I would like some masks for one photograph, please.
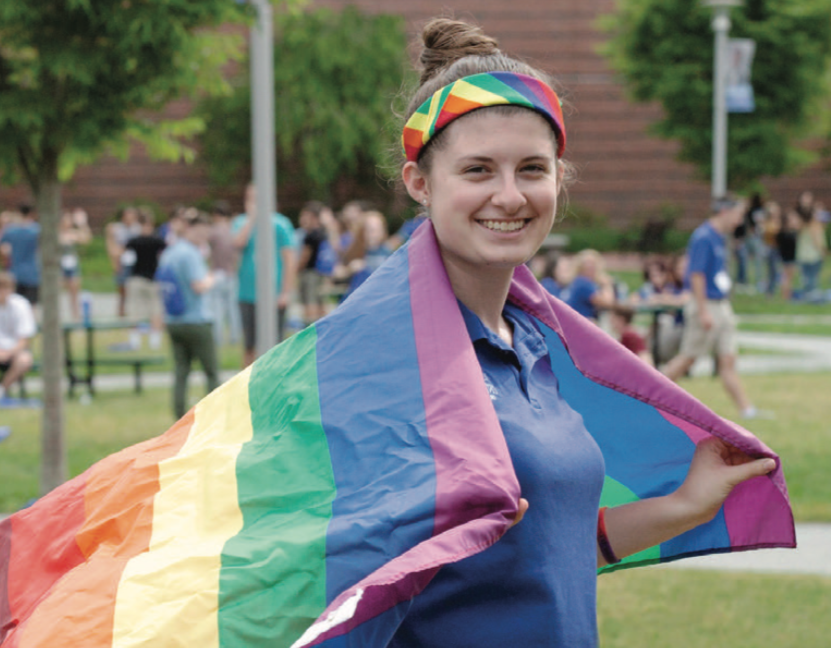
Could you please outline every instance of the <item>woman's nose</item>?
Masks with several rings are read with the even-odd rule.
[[[519,211],[527,202],[527,199],[518,186],[515,178],[513,174],[507,174],[500,179],[500,183],[492,197],[491,201],[495,205],[502,208],[507,214],[512,215]]]

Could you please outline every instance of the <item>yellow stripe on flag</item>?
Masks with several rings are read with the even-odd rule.
[[[113,640],[113,648],[153,645],[157,647],[170,645],[209,648],[219,645],[217,616],[221,554],[226,541],[240,531],[244,523],[237,499],[236,460],[243,444],[252,438],[251,413],[248,401],[250,367],[197,405],[191,435],[178,455],[159,464],[160,489],[154,501],[153,531],[149,551],[130,560],[123,573],[116,598]]]

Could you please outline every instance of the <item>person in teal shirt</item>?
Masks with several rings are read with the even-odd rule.
[[[238,215],[232,223],[233,244],[241,251],[238,269],[238,296],[243,332],[244,344],[243,367],[250,365],[255,358],[256,324],[256,282],[255,239],[254,235],[256,219],[256,192],[254,184],[249,184],[246,190],[245,203],[246,213]],[[281,214],[275,213],[271,215],[275,238],[275,275],[277,319],[277,342],[283,339],[285,315],[294,288],[297,269],[296,252],[294,245],[294,228],[288,218]]]

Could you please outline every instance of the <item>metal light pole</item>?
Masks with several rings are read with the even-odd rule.
[[[711,195],[714,199],[723,196],[727,193],[727,115],[725,86],[727,66],[727,47],[728,35],[731,27],[730,8],[743,5],[743,0],[705,0],[704,5],[713,9],[713,16],[711,25],[714,32],[714,63],[713,84],[714,90],[713,113],[713,146]]]
[[[276,342],[275,239],[271,216],[275,210],[276,194],[274,107],[273,38],[272,6],[268,0],[250,0],[257,12],[257,20],[250,30],[250,49],[252,102],[252,160],[257,209],[255,232],[256,298],[256,350],[258,357],[273,347]]]

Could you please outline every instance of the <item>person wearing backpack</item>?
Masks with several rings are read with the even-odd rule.
[[[165,321],[173,350],[175,366],[174,371],[173,409],[177,419],[186,414],[187,384],[193,360],[198,359],[206,376],[208,393],[218,386],[218,365],[212,325],[204,295],[212,287],[214,279],[200,250],[207,245],[211,232],[211,222],[207,214],[198,212],[187,219],[182,237],[164,251],[160,257],[155,279],[159,282],[165,313]]]

